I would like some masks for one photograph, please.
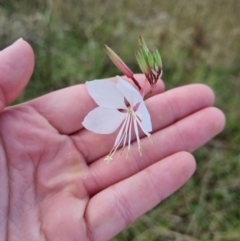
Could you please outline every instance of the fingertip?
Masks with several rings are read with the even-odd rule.
[[[191,153],[184,151],[182,151],[176,154],[178,154],[178,162],[182,163],[181,164],[182,169],[182,173],[185,173],[182,175],[186,180],[184,181],[187,181],[194,173],[196,169],[196,161],[194,157]]]
[[[203,84],[195,84],[193,85],[197,86],[199,93],[202,94],[203,97],[205,97],[204,99],[209,106],[213,105],[215,101],[215,94],[212,88],[207,85]]]
[[[192,154],[188,153],[190,152],[181,151],[169,156],[162,160],[156,165],[159,165],[162,175],[159,179],[159,183],[164,183],[164,186],[161,191],[161,199],[163,200],[165,199],[185,184],[191,177],[195,171],[196,169],[196,163],[195,159]]]
[[[0,97],[4,107],[10,103],[17,98],[27,84],[32,74],[34,66],[34,54],[32,49],[30,45],[24,39],[19,39],[11,45],[0,52],[0,83],[1,95]]]
[[[161,93],[165,91],[165,84],[163,80],[161,79],[159,79],[156,85],[156,88],[153,89],[153,94],[157,94]]]
[[[29,62],[27,63],[31,63],[32,70],[33,70],[34,64],[34,53],[32,48],[30,44],[22,38],[20,38],[17,40],[11,45],[7,48],[11,48],[11,51],[17,51],[15,52],[19,54],[17,55],[21,55],[21,58],[24,54],[24,59],[25,59]]]
[[[183,96],[181,96],[181,98],[185,96],[191,96],[192,99],[198,100],[201,104],[203,106],[212,106],[214,103],[215,99],[215,95],[212,89],[208,86],[204,84],[199,84],[192,84],[184,86],[179,87],[176,89],[182,89],[182,92]],[[196,101],[191,102],[194,104]]]
[[[34,54],[33,50],[31,46],[27,41],[22,38],[19,38],[10,45],[3,49],[2,48],[1,54],[7,52],[8,54],[11,50],[12,53],[13,49],[15,51],[23,51],[27,53],[25,54],[30,55],[27,57],[30,57],[34,59]]]
[[[212,117],[212,121],[213,119],[212,123],[213,129],[215,133],[215,135],[216,135],[223,131],[224,128],[226,123],[226,117],[224,113],[219,109],[215,107],[211,107]]]

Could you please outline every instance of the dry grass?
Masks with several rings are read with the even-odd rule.
[[[8,3],[0,3],[0,47],[4,47],[19,37],[27,39],[32,45],[36,53],[36,67],[32,80],[25,92],[20,98],[18,102],[43,94],[49,91],[81,82],[86,80],[114,75],[118,73],[103,52],[101,46],[106,43],[119,53],[135,71],[139,71],[134,56],[137,35],[142,34],[151,47],[155,46],[160,50],[164,65],[164,77],[168,88],[189,83],[200,82],[210,85],[216,93],[216,104],[222,108],[227,114],[227,127],[225,131],[206,146],[195,153],[198,163],[198,168],[194,177],[177,193],[137,221],[113,240],[162,240],[166,241],[175,240],[194,241],[198,240],[231,241],[239,240],[240,214],[239,204],[240,196],[240,157],[239,153],[240,133],[239,121],[240,117],[239,107],[240,99],[239,93],[240,83],[240,24],[240,1],[234,0],[225,1],[189,0],[178,1],[174,0],[112,1],[63,0],[47,1],[37,0],[30,2],[26,0],[17,1],[9,0]]]

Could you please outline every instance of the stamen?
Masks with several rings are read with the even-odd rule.
[[[138,150],[141,157],[142,155],[142,149],[141,142],[138,147]]]
[[[118,148],[120,144],[122,141],[122,140],[126,134],[126,126],[129,121],[129,116],[128,114],[121,128],[115,141],[115,142],[114,146],[110,152],[106,157],[104,160],[107,162],[109,162],[113,159],[112,157]],[[124,134],[123,132],[124,130]]]
[[[145,135],[147,135],[151,142],[154,143],[152,138],[151,134],[144,130],[144,129],[142,125],[142,124],[138,118],[136,118],[137,122],[141,128]]]
[[[139,137],[139,134],[137,126],[137,118],[135,114],[133,117],[134,128],[136,135],[138,146],[138,148],[140,156],[142,156],[142,152],[141,145]]]
[[[129,152],[130,150],[127,151],[126,160],[128,160],[129,154]]]
[[[131,114],[129,114],[127,118],[128,119],[124,133],[124,138],[123,145],[123,149],[125,147],[128,133],[127,134],[129,127],[129,126],[131,119]]]
[[[107,162],[105,163],[110,163],[108,162],[112,161],[112,157],[108,155],[107,155],[105,159],[103,160]]]
[[[152,144],[154,144],[154,141],[151,134],[150,133],[148,137]]]
[[[128,116],[127,116],[124,121],[118,134],[115,140],[114,146],[116,146],[119,142],[122,137],[122,134],[126,125],[126,123],[128,120]]]
[[[132,125],[133,120],[133,116],[131,114],[130,119],[130,124],[128,132],[128,149],[126,159],[128,159],[129,151],[130,153],[131,139]]]
[[[108,163],[108,162],[112,161],[113,157],[113,156],[117,150],[120,144],[123,143],[120,154],[122,154],[125,148],[127,141],[128,148],[126,156],[126,161],[129,157],[129,154],[131,145],[131,141],[132,125],[134,126],[134,129],[136,136],[138,146],[138,150],[141,157],[142,155],[142,147],[139,135],[138,126],[139,125],[144,133],[147,135],[152,144],[154,144],[153,138],[152,138],[151,134],[144,130],[141,121],[138,116],[132,108],[128,108],[127,113],[127,115],[123,123],[115,141],[114,146],[110,152],[106,157],[104,160]],[[137,109],[138,107],[140,105],[137,105]]]
[[[121,156],[123,154],[125,147],[126,146],[122,146],[120,154]]]

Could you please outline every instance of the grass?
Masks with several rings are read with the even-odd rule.
[[[21,102],[63,87],[83,82],[87,80],[111,76],[119,74],[102,50],[102,45],[106,43],[122,56],[136,73],[139,69],[134,58],[137,35],[142,34],[151,47],[155,46],[160,50],[164,65],[164,79],[166,83],[167,89],[186,84],[198,82],[207,84],[212,87],[216,94],[216,105],[226,113],[227,123],[225,131],[205,146],[194,153],[198,163],[198,168],[193,178],[181,189],[167,200],[142,217],[112,240],[129,240],[140,241],[145,240],[222,241],[239,241],[240,213],[239,205],[240,195],[240,163],[239,146],[240,140],[239,109],[240,97],[239,93],[240,85],[240,25],[240,2],[235,0],[223,1],[191,0],[176,1],[158,0],[129,1],[125,0],[119,1],[95,1],[91,3],[86,0],[52,1],[48,0],[20,1],[9,0],[7,4],[0,1],[0,48],[5,47],[18,38],[22,37],[30,42],[36,54],[36,68],[30,83],[24,92],[16,102]]]

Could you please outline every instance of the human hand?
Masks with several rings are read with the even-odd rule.
[[[224,116],[222,112],[212,106],[214,99],[213,92],[206,86],[199,84],[190,85],[170,90],[161,94],[164,88],[163,84],[160,80],[152,98],[145,100],[152,119],[154,146],[150,143],[148,139],[142,135],[143,157],[139,156],[136,143],[132,143],[129,160],[125,161],[125,156],[116,153],[112,162],[107,164],[102,160],[112,147],[116,134],[108,135],[98,135],[84,129],[81,123],[88,112],[97,106],[88,94],[84,85],[78,85],[60,90],[22,104],[6,108],[21,92],[27,83],[32,73],[34,64],[34,57],[30,46],[22,40],[0,52],[0,133],[1,137],[0,164],[0,240],[16,241],[25,240],[56,240],[60,241],[81,240],[109,240],[140,216],[166,198],[184,184],[191,176],[195,169],[194,157],[189,153],[201,146],[222,130],[224,126]]]

